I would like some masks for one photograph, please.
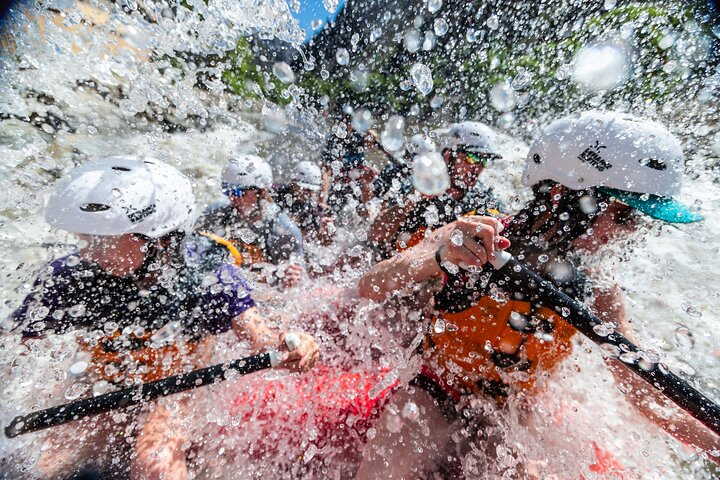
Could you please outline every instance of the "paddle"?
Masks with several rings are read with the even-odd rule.
[[[615,331],[604,336],[601,328],[595,331],[594,327],[605,323],[590,313],[584,305],[565,294],[550,282],[545,280],[506,252],[496,252],[496,258],[490,262],[497,271],[505,277],[515,291],[520,291],[529,295],[531,299],[541,302],[545,306],[555,310],[571,325],[591,340],[601,346],[606,346],[606,352],[617,349],[615,357],[624,365],[680,407],[720,436],[720,407],[681,378],[674,374],[658,363],[653,363],[636,356],[641,350],[621,334]]]
[[[5,428],[5,435],[9,438],[63,424],[90,416],[133,405],[214,383],[219,380],[227,380],[226,373],[232,370],[244,375],[277,366],[282,360],[276,350],[235,360],[227,364],[219,364],[147,383],[53,407],[17,417]],[[285,342],[290,352],[298,347],[300,342],[297,335],[290,333],[285,336]]]

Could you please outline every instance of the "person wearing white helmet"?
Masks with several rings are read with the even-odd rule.
[[[274,197],[278,205],[289,214],[302,231],[304,241],[317,241],[322,244],[328,244],[333,230],[331,217],[325,213],[325,209],[320,202],[320,193],[323,186],[322,172],[319,166],[310,161],[301,161],[296,165],[289,182],[274,189]]]
[[[434,142],[425,134],[418,133],[412,136],[405,145],[404,153],[400,157],[396,156],[392,156],[387,164],[383,168],[375,181],[375,192],[378,197],[383,197],[389,194],[396,195],[402,191],[403,187],[407,186],[407,180],[411,173],[413,158],[417,155],[436,152],[437,148]]]
[[[53,261],[41,274],[20,307],[11,316],[26,343],[51,334],[79,333],[80,352],[78,358],[90,366],[78,373],[77,383],[89,385],[101,381],[114,386],[155,380],[207,364],[208,342],[217,334],[233,330],[240,340],[249,340],[256,349],[284,348],[284,335],[271,331],[259,316],[248,285],[235,265],[225,264],[212,271],[202,270],[201,264],[188,257],[183,240],[194,220],[195,201],[190,181],[176,169],[157,160],[126,157],[109,157],[77,167],[55,186],[44,215],[49,226],[75,234],[80,240],[78,251]],[[131,476],[138,478],[187,478],[184,451],[187,440],[182,434],[182,414],[155,403],[151,408],[129,419],[138,424],[133,434],[135,447],[129,467]],[[59,427],[35,467],[39,478],[66,477],[85,462],[95,461],[121,447],[106,440],[122,431],[131,432],[130,423],[118,423],[107,417],[97,423],[90,419],[68,427]],[[319,351],[313,337],[299,332],[302,344],[285,359],[286,367],[312,368]],[[220,290],[206,281],[213,274]],[[71,435],[73,449],[66,444]]]
[[[211,207],[199,221],[199,231],[212,234],[234,243],[242,257],[242,262],[252,269],[273,272],[267,279],[270,283],[280,280],[286,286],[294,286],[301,280],[303,271],[304,254],[302,232],[292,220],[273,200],[270,193],[273,181],[271,165],[261,157],[251,154],[238,154],[228,160],[221,174],[221,189],[230,202]],[[217,254],[225,258],[224,249],[217,247]],[[282,267],[277,269],[266,269],[268,265]]]
[[[479,177],[486,166],[492,161],[501,158],[493,130],[488,126],[478,122],[461,122],[453,125],[443,132],[442,149],[441,153],[448,170],[449,185],[444,194],[436,197],[429,197],[413,191],[409,177],[406,178],[405,185],[387,204],[371,228],[371,237],[382,255],[387,256],[413,245],[422,239],[425,231],[430,228],[448,223],[469,212],[485,213],[489,210],[498,210],[501,204],[491,189],[479,181]],[[416,148],[424,148],[425,144],[419,143]]]
[[[451,446],[454,457],[463,446],[448,440],[460,429],[472,438],[487,438],[484,432],[473,433],[473,429],[485,430],[492,421],[476,411],[462,415],[463,406],[496,401],[501,407],[510,396],[521,402],[531,402],[539,389],[535,381],[550,374],[572,354],[576,330],[550,306],[532,302],[523,286],[504,283],[481,267],[500,250],[506,249],[579,302],[591,300],[596,313],[627,335],[630,330],[618,285],[592,284],[592,271],[583,271],[580,259],[611,253],[602,247],[611,242],[631,243],[642,213],[665,222],[684,223],[701,221],[701,215],[676,200],[683,173],[683,153],[679,142],[662,124],[618,112],[589,111],[566,117],[550,124],[531,146],[522,181],[533,189],[534,197],[512,220],[481,216],[466,217],[432,231],[420,244],[376,265],[359,281],[360,296],[377,301],[408,297],[429,321],[423,346],[423,367],[409,388],[396,394],[398,408],[410,400],[424,413],[421,423],[406,422],[400,431],[381,428],[367,449],[367,456],[357,478],[375,478],[373,466],[382,460],[398,478],[422,475],[447,456]],[[666,405],[663,397],[613,360],[607,360],[615,376],[633,392],[625,397],[646,416],[681,441],[697,448],[719,463],[720,438],[684,411],[661,417],[653,405]],[[497,450],[491,440],[475,446],[489,453]],[[422,431],[437,432],[430,440],[422,435]],[[434,292],[432,301],[418,292]],[[479,418],[478,422],[467,422],[466,418]]]

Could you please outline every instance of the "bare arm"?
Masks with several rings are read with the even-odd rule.
[[[629,391],[626,397],[645,418],[657,425],[681,442],[694,447],[706,453],[710,459],[716,463],[720,463],[720,438],[692,416],[676,406],[657,390],[649,385],[615,359],[606,360],[610,370],[618,383],[625,386]],[[632,334],[624,305],[624,296],[617,284],[609,289],[595,291],[595,309],[603,320],[616,322],[620,325],[619,331],[629,339]],[[658,410],[657,406],[663,407]]]
[[[509,247],[509,241],[498,235],[502,228],[497,219],[490,217],[472,216],[455,221],[434,231],[419,244],[390,259],[377,264],[361,278],[358,287],[361,296],[376,301],[383,301],[394,291],[401,290],[411,285],[442,277],[442,270],[436,259],[436,253],[440,258],[441,262],[455,265],[461,269],[481,268],[496,249],[500,250]]]
[[[370,227],[370,239],[379,244],[384,244],[392,241],[397,237],[400,227],[407,218],[406,210],[398,205],[392,205],[382,210]]]

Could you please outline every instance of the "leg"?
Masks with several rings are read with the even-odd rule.
[[[105,415],[100,415],[80,421],[61,426],[55,427],[47,433],[41,448],[41,452],[33,468],[33,475],[39,478],[62,478],[70,476],[74,471],[93,462],[101,465],[106,453],[106,447],[114,425],[108,427],[109,418]]]
[[[172,412],[162,404],[155,404],[153,410],[147,413],[140,425],[140,430],[136,438],[135,450],[130,467],[130,478],[135,479],[150,480],[154,479],[171,480],[186,480],[188,476],[184,450],[184,445],[187,439],[183,433],[183,428],[180,421],[181,413],[177,411]],[[186,410],[180,406],[179,410]]]
[[[423,389],[410,387],[395,394],[393,402],[384,412],[377,423],[377,432],[374,438],[370,439],[365,447],[361,464],[356,479],[416,479],[442,459],[450,434],[451,426],[430,394]]]

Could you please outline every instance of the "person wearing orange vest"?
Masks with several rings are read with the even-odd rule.
[[[156,380],[207,365],[209,342],[214,335],[233,330],[240,341],[249,341],[255,349],[284,349],[284,333],[271,331],[258,312],[249,287],[238,267],[227,263],[212,271],[203,270],[195,258],[188,255],[184,240],[194,221],[195,201],[190,180],[173,167],[156,160],[127,157],[110,157],[80,165],[55,186],[44,215],[51,227],[77,234],[81,241],[79,251],[53,261],[41,274],[21,306],[11,316],[26,343],[50,335],[77,332],[81,358],[69,371],[82,384],[104,384],[106,388]],[[117,422],[106,415],[64,427],[56,427],[33,470],[35,478],[55,478],[68,475],[88,462],[101,462],[103,448],[121,456],[126,439],[118,445],[108,440],[130,435],[134,446],[129,463],[129,474],[135,478],[187,478],[184,451],[189,440],[181,433],[182,401],[167,399],[139,412],[128,411],[129,422]],[[320,351],[313,337],[297,331],[300,345],[283,359],[284,367],[308,370],[316,363]]]
[[[522,181],[533,189],[534,199],[516,215],[505,233],[497,218],[470,215],[431,231],[421,243],[375,266],[359,281],[360,296],[377,301],[427,289],[436,293],[421,318],[428,324],[422,346],[423,370],[412,382],[408,390],[398,392],[398,404],[411,401],[424,414],[422,423],[408,422],[392,431],[381,427],[366,449],[366,457],[357,478],[423,476],[446,459],[446,443],[456,427],[462,423],[461,407],[474,397],[502,405],[508,396],[528,402],[538,390],[537,379],[549,374],[571,354],[574,329],[556,312],[527,300],[521,292],[499,283],[481,267],[499,250],[507,249],[577,300],[586,300],[592,285],[579,267],[579,253],[594,255],[602,245],[625,238],[635,228],[639,211],[653,218],[672,223],[698,222],[703,218],[672,198],[679,192],[683,168],[683,153],[679,142],[663,125],[630,115],[613,112],[589,111],[552,122],[531,146]],[[647,406],[651,398],[663,404],[661,396],[621,368],[612,368],[614,374],[625,382],[631,382],[643,394],[627,396],[640,411],[682,441],[712,455],[720,450],[720,439],[685,412],[663,420]],[[618,285],[608,289],[594,288],[594,308],[603,318],[628,328]],[[388,469],[378,470],[372,466],[383,460]],[[430,437],[422,435],[423,430],[433,432]]]
[[[452,125],[444,135],[442,157],[447,167],[449,182],[446,190],[441,196],[433,197],[414,192],[411,185],[407,185],[402,188],[405,194],[392,202],[388,202],[371,226],[370,237],[383,256],[387,257],[398,251],[412,246],[421,241],[426,231],[454,220],[459,216],[472,211],[485,214],[487,209],[498,209],[499,203],[492,190],[477,180],[490,161],[501,158],[497,144],[495,132],[487,125],[477,122],[463,122]],[[411,181],[408,176],[404,182]]]

